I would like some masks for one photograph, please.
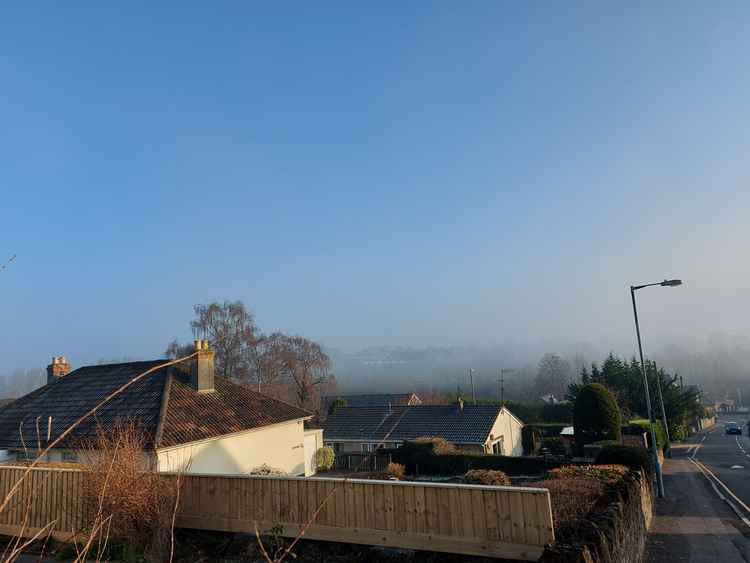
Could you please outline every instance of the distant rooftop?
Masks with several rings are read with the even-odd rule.
[[[462,409],[455,405],[419,405],[415,406],[377,407],[339,407],[324,422],[324,437],[327,442],[339,440],[374,441],[404,441],[426,436],[436,436],[458,444],[482,444],[487,441],[495,421],[503,409],[513,416],[508,410],[498,405],[464,405]]]
[[[408,405],[418,405],[422,404],[421,399],[414,393],[399,393],[395,394],[369,394],[347,395],[331,395],[323,398],[326,411],[333,401],[339,398],[345,401],[347,407],[380,407]]]

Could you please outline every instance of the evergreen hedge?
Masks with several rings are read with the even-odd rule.
[[[392,451],[392,460],[406,466],[408,474],[437,475],[463,475],[468,471],[474,469],[499,470],[511,475],[528,475],[539,474],[560,464],[546,462],[543,458],[535,457],[517,457],[459,452],[440,455],[435,453],[432,444],[417,444],[413,442],[406,442],[403,446]]]
[[[611,391],[601,384],[593,383],[584,386],[579,390],[574,409],[574,423],[576,444],[580,450],[586,444],[605,440],[614,440],[619,442],[621,438],[621,414],[614,396]]]

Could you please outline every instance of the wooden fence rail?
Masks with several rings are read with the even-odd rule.
[[[545,489],[464,485],[326,478],[184,475],[177,525],[186,528],[254,533],[256,526],[263,532],[281,524],[284,536],[295,537],[328,494],[335,490],[304,537],[311,539],[531,560],[539,559],[545,545],[554,541],[549,492]],[[19,533],[26,517],[25,536],[54,521],[55,537],[65,536],[82,529],[86,522],[80,492],[85,474],[76,470],[34,469],[14,501],[0,516],[0,532]],[[4,495],[23,472],[22,468],[0,467],[0,495]],[[175,479],[174,475],[164,474],[164,479]]]

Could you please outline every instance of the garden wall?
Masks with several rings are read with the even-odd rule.
[[[602,499],[600,506],[581,527],[576,543],[566,544],[556,543],[546,549],[539,562],[546,563],[639,563],[643,561],[647,531],[651,525],[653,502],[651,479],[644,471],[630,471],[619,484],[612,486]]]

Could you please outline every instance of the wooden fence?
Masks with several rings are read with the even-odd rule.
[[[257,526],[261,533],[281,524],[284,536],[294,537],[328,495],[328,500],[311,526],[306,530],[305,537],[311,539],[531,560],[539,559],[545,545],[554,541],[549,492],[545,489],[344,479],[320,478],[185,475],[176,524],[184,528],[254,533]],[[0,516],[0,532],[29,535],[54,520],[55,537],[63,539],[82,529],[85,519],[80,494],[84,473],[74,470],[34,469],[11,505]],[[22,468],[0,467],[0,494],[4,495],[23,472]],[[165,475],[164,479],[174,479],[175,475]]]
[[[32,469],[6,507],[0,515],[0,534],[32,536],[41,529],[51,530],[57,539],[68,540],[85,526],[85,519],[81,490],[84,474],[78,470],[54,469]],[[26,467],[1,466],[0,471],[0,503],[4,499],[13,486],[22,477]]]
[[[391,454],[369,453],[337,453],[335,457],[333,468],[337,470],[366,471],[385,471],[388,465],[392,460]]]

